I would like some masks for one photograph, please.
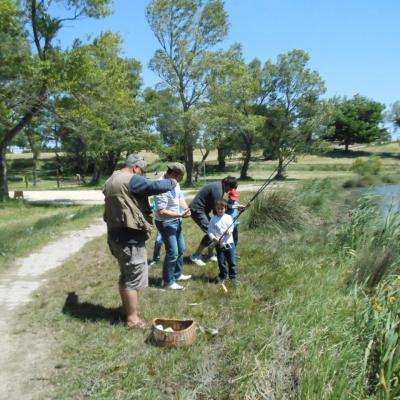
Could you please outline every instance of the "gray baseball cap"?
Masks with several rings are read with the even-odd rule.
[[[145,169],[147,165],[146,162],[143,157],[140,156],[136,154],[129,154],[126,160],[126,166],[131,167],[137,166],[142,169],[144,170]]]
[[[167,166],[168,170],[170,170],[176,173],[183,175],[186,173],[186,169],[185,167],[182,163],[176,162],[172,162],[174,163],[169,163]]]

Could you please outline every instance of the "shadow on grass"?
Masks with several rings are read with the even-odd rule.
[[[374,155],[372,152],[359,150],[354,150],[356,151],[350,150],[346,152],[344,149],[332,149],[334,150],[327,151],[322,153],[321,155],[326,157],[337,158],[351,158],[364,157],[368,157]]]
[[[333,149],[333,150],[322,153],[321,156],[329,157],[334,158],[350,158],[367,157],[376,156],[385,158],[400,159],[400,155],[399,152],[389,152],[385,151],[379,152],[374,152],[359,150],[350,150],[347,152],[343,149]]]
[[[162,279],[161,277],[157,277],[149,276],[149,287],[153,287],[160,288],[162,287]]]
[[[98,304],[93,304],[89,302],[79,302],[79,296],[74,292],[69,292],[65,301],[64,305],[62,309],[62,313],[81,320],[87,322],[87,321],[94,322],[104,320],[109,321],[111,325],[120,324],[125,323],[125,316],[120,307],[116,308],[108,308]]]
[[[215,283],[217,275],[218,275],[218,271],[216,270],[215,274],[213,276],[203,275],[193,275],[191,279],[193,281],[199,281],[205,283]],[[201,268],[203,267],[198,267]]]
[[[397,152],[381,152],[376,154],[382,157],[387,158],[400,159],[400,154]]]

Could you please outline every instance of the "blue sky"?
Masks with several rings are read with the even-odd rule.
[[[226,48],[235,43],[241,43],[246,62],[258,57],[262,62],[268,59],[275,61],[278,54],[297,48],[304,49],[311,57],[309,66],[320,73],[326,84],[328,98],[335,95],[352,96],[357,93],[389,105],[400,98],[400,0],[226,0],[225,4],[229,17],[230,27],[228,37],[218,48]],[[69,47],[76,36],[84,40],[89,36],[94,37],[103,31],[110,30],[120,33],[124,41],[124,55],[135,58],[141,62],[143,67],[142,77],[146,86],[151,86],[158,82],[158,77],[149,70],[147,65],[158,46],[145,18],[145,9],[148,0],[115,0],[113,15],[101,20],[85,19],[65,26],[59,37],[62,47]]]

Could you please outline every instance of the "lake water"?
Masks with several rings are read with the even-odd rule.
[[[383,201],[382,206],[383,212],[386,213],[390,210],[400,211],[400,184],[393,184],[389,185],[380,186],[365,190],[367,194],[368,193],[375,194],[383,197]]]

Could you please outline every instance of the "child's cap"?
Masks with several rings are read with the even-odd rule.
[[[228,193],[228,198],[233,201],[238,201],[240,197],[239,194],[238,190],[236,189],[231,189]]]

